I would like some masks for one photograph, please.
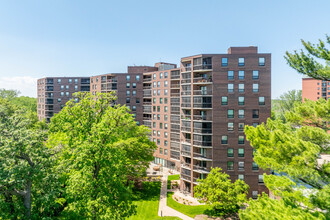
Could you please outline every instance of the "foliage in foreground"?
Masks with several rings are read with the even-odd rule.
[[[256,213],[268,214],[270,219],[284,206],[288,210],[292,209],[292,213],[305,212],[322,219],[329,215],[330,205],[330,188],[329,184],[330,168],[330,164],[325,161],[318,163],[319,156],[323,152],[328,152],[330,140],[330,136],[327,132],[329,129],[327,122],[330,121],[330,101],[321,100],[317,101],[307,101],[295,106],[293,110],[285,114],[286,121],[268,119],[266,124],[259,125],[255,128],[251,126],[246,126],[245,133],[252,146],[256,151],[253,158],[262,169],[271,169],[278,175],[264,175],[265,184],[275,195],[281,197],[278,202],[263,198],[256,201],[250,200],[248,205],[253,204],[252,208],[240,212],[240,216],[247,219],[255,217]],[[264,205],[256,205],[259,203],[268,203],[269,210],[263,210]],[[325,215],[320,212],[316,210],[325,210]]]
[[[302,90],[291,90],[285,93],[280,96],[280,99],[276,100],[272,100],[272,107],[273,119],[280,119],[284,121],[285,121],[285,112],[290,111],[293,109],[296,103],[299,104],[302,102]]]
[[[59,204],[55,203],[60,194],[60,190],[56,173],[53,172],[54,164],[52,153],[44,144],[46,136],[45,124],[37,120],[35,114],[26,113],[26,110],[14,105],[6,99],[0,98],[0,162],[1,166],[0,173],[0,219],[37,219],[54,216],[58,212]]]
[[[194,187],[194,196],[199,199],[203,201],[211,206],[213,211],[212,216],[223,216],[232,214],[237,213],[241,205],[245,202],[249,187],[245,182],[241,180],[236,180],[233,184],[231,181],[228,174],[221,172],[223,170],[220,168],[213,168],[205,179],[198,180],[199,184]]]
[[[52,118],[49,129],[49,138],[47,143],[49,147],[56,151],[57,167],[62,176],[66,191],[65,199],[66,205],[65,212],[70,217],[104,218],[109,219],[121,219],[129,216],[135,213],[135,207],[132,203],[132,180],[139,178],[144,174],[149,163],[153,158],[153,151],[157,146],[147,138],[149,131],[145,126],[137,126],[134,119],[125,106],[114,105],[115,97],[113,93],[109,94],[97,94],[97,98],[89,93],[78,93],[79,102],[75,104],[74,100],[69,101],[66,106],[61,112]],[[73,213],[73,217],[69,215]]]
[[[319,39],[319,44],[313,44],[309,42],[305,42],[304,40],[301,40],[303,45],[307,52],[306,54],[302,49],[300,53],[296,51],[293,53],[286,52],[285,58],[290,66],[300,73],[316,79],[323,80],[330,80],[330,68],[329,64],[330,60],[330,50],[325,47],[325,43]],[[326,36],[326,43],[330,45],[330,36]],[[325,64],[318,62],[317,59],[325,62]]]

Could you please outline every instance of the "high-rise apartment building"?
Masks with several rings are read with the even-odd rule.
[[[307,99],[311,100],[316,101],[321,98],[328,99],[330,98],[330,81],[325,81],[319,80],[312,78],[303,78],[302,81],[302,100]]]
[[[81,91],[90,91],[90,81],[89,77],[48,77],[44,78],[38,79],[37,84],[37,113],[39,120],[45,119],[48,123],[51,117],[56,113],[59,113],[61,109],[65,106],[66,102],[73,98],[73,93]]]
[[[129,66],[127,73],[111,73],[90,77],[90,93],[116,91],[118,104],[126,105],[135,116],[138,124],[144,124],[151,129],[150,138],[157,144],[158,148],[154,154],[154,162],[163,166],[180,171],[181,189],[193,194],[193,188],[197,183],[197,178],[206,178],[212,167],[221,167],[223,171],[229,174],[232,180],[243,179],[250,187],[249,197],[255,197],[262,192],[268,192],[263,182],[263,173],[253,161],[253,150],[244,134],[244,125],[256,126],[271,117],[271,53],[258,53],[257,47],[231,47],[226,54],[203,54],[181,58],[179,69],[175,64],[165,63],[157,63],[153,66]],[[38,81],[38,91],[45,96],[38,99],[38,106],[43,100],[50,101],[46,97],[53,96],[52,103],[59,103],[56,108],[56,114],[70,97],[72,87],[68,78],[62,78],[58,84],[58,78],[45,78]],[[80,79],[77,90],[87,90],[87,87],[82,87],[85,80]],[[45,107],[38,109],[38,114],[46,114]],[[66,97],[66,85],[69,85],[68,89],[69,93]],[[48,119],[53,114],[47,114]],[[55,99],[61,98],[60,103]],[[50,88],[54,91],[46,91]]]

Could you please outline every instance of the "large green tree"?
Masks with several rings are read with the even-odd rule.
[[[241,212],[241,219],[252,219],[258,212],[269,216],[270,220],[279,211],[281,206],[285,205],[287,210],[292,209],[291,215],[288,215],[286,219],[295,219],[295,213],[304,213],[308,216],[316,216],[315,218],[323,219],[329,215],[330,205],[330,189],[329,184],[330,166],[329,162],[320,160],[320,155],[324,152],[328,152],[330,139],[328,123],[330,120],[330,101],[322,99],[316,102],[308,100],[300,104],[296,104],[294,108],[285,114],[286,123],[280,120],[276,120],[268,119],[266,124],[262,124],[256,127],[248,126],[245,129],[246,136],[255,150],[254,159],[259,166],[264,169],[270,169],[278,175],[265,175],[265,184],[275,195],[281,198],[275,201],[263,198],[259,198],[259,206],[258,202],[250,201],[251,207]],[[325,215],[318,210],[320,210],[325,210]],[[269,202],[269,204],[262,204]]]
[[[301,40],[304,47],[307,53],[302,50],[299,52],[295,51],[292,53],[286,52],[285,58],[290,66],[296,70],[300,73],[311,77],[316,79],[323,80],[330,80],[330,52],[328,48],[326,48],[325,43],[330,44],[330,36],[326,36],[326,43],[319,39],[319,44],[314,44]]]
[[[21,93],[17,90],[12,90],[0,89],[0,97],[4,99],[11,100],[16,97],[19,97],[17,96]]]
[[[44,145],[46,134],[46,125],[41,122],[38,122],[34,114],[26,114],[26,110],[18,107],[14,105],[5,99],[0,98],[0,211],[0,219],[38,219],[55,215],[58,207],[56,201],[59,195],[59,187],[56,174],[52,171],[53,161],[52,152]]]
[[[275,118],[278,118],[282,120],[285,120],[285,112],[288,111],[292,110],[294,107],[295,103],[299,103],[298,104],[302,102],[302,91],[300,90],[291,90],[285,93],[280,96],[280,99],[274,100],[272,100],[272,110],[274,113]]]
[[[114,93],[104,94],[101,93],[94,96],[89,93],[81,93],[77,94],[79,101],[77,104],[74,100],[69,101],[59,114],[55,115],[50,121],[48,145],[57,152],[58,170],[62,173],[66,190],[66,213],[75,213],[76,217],[98,218],[109,219],[122,219],[134,213],[135,208],[131,201],[132,191],[132,185],[130,180],[141,177],[144,173],[149,163],[153,158],[153,152],[156,147],[154,143],[149,140],[148,135],[150,132],[148,128],[144,126],[137,126],[133,117],[125,106],[113,105],[115,98]]]
[[[233,184],[231,181],[228,174],[224,173],[221,168],[213,168],[205,179],[198,180],[199,184],[194,187],[194,196],[199,199],[211,205],[213,210],[212,215],[222,215],[220,216],[230,215],[236,213],[239,209],[240,205],[246,202],[246,198],[249,188],[249,187],[245,182],[241,180],[236,180]]]

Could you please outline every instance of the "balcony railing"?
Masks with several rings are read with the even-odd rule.
[[[180,73],[179,72],[177,73],[171,73],[171,79],[180,79]]]
[[[212,78],[198,77],[197,77],[193,79],[193,83],[196,84],[211,83],[212,83]]]
[[[171,97],[180,97],[180,93],[177,93],[171,92]]]
[[[189,79],[183,79],[181,80],[181,84],[190,84],[191,82],[191,78],[187,78]]]
[[[198,146],[208,147],[212,147],[212,141],[206,141],[194,140],[193,143],[193,145]]]
[[[143,82],[148,82],[152,80],[151,76],[150,78],[145,78],[144,77]]]
[[[151,89],[153,87],[149,86],[143,86],[143,89]]]
[[[191,176],[184,174],[181,173],[180,176],[182,179],[187,181],[191,182]]]
[[[194,103],[193,106],[195,108],[212,108],[212,103]]]
[[[183,103],[182,102],[181,107],[186,108],[191,108],[191,104],[189,103]]]
[[[212,158],[208,157],[209,156],[202,154],[193,152],[195,153],[193,153],[193,157],[194,159],[203,160],[212,160]]]
[[[171,89],[176,88],[180,88],[180,84],[175,84],[171,83],[171,88],[170,86]]]
[[[187,169],[191,169],[191,165],[192,164],[183,162],[181,165],[181,167]]]
[[[194,133],[211,134],[212,134],[212,128],[198,128],[194,127],[193,130]]]
[[[191,152],[185,151],[181,151],[181,155],[189,157],[191,157]]]
[[[192,93],[194,93],[194,95],[212,95],[212,90],[196,90]]]
[[[191,127],[183,127],[182,125],[181,130],[182,131],[187,132],[191,132]]]
[[[197,165],[193,165],[193,170],[196,171],[194,170],[199,171],[206,172],[206,173],[210,172],[211,169],[208,167],[204,167]]]
[[[193,118],[193,120],[199,120],[212,121],[212,115],[194,115]]]
[[[183,96],[190,96],[191,95],[191,91],[182,91],[181,94]]]
[[[150,117],[145,117],[144,115],[143,120],[148,120],[149,121],[153,119]]]
[[[194,72],[196,70],[211,70],[212,68],[212,64],[203,64],[199,65],[194,65],[193,68]]]
[[[191,71],[191,66],[187,66],[185,67],[184,67],[180,70],[183,72],[187,72]]]
[[[147,90],[145,91],[143,91],[143,97],[151,97],[152,95],[151,91]]]
[[[170,140],[172,141],[179,142],[180,142],[180,138],[174,137],[171,136]]]

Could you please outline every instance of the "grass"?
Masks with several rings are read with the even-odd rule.
[[[168,206],[188,216],[193,218],[197,215],[201,214],[205,214],[205,211],[210,208],[208,205],[199,205],[195,206],[187,205],[182,204],[175,201],[172,196],[173,194],[173,192],[168,192],[167,197],[167,206]]]
[[[167,189],[171,189],[171,180],[180,180],[180,175],[178,174],[174,175],[170,175],[168,176]]]
[[[134,215],[128,218],[128,220],[178,220],[181,218],[175,217],[159,217],[158,214],[160,191],[161,183],[159,182],[144,182],[143,185],[143,189],[141,190],[135,190],[134,193],[135,198],[134,199],[133,204],[137,206],[136,211],[137,211],[136,215]]]

